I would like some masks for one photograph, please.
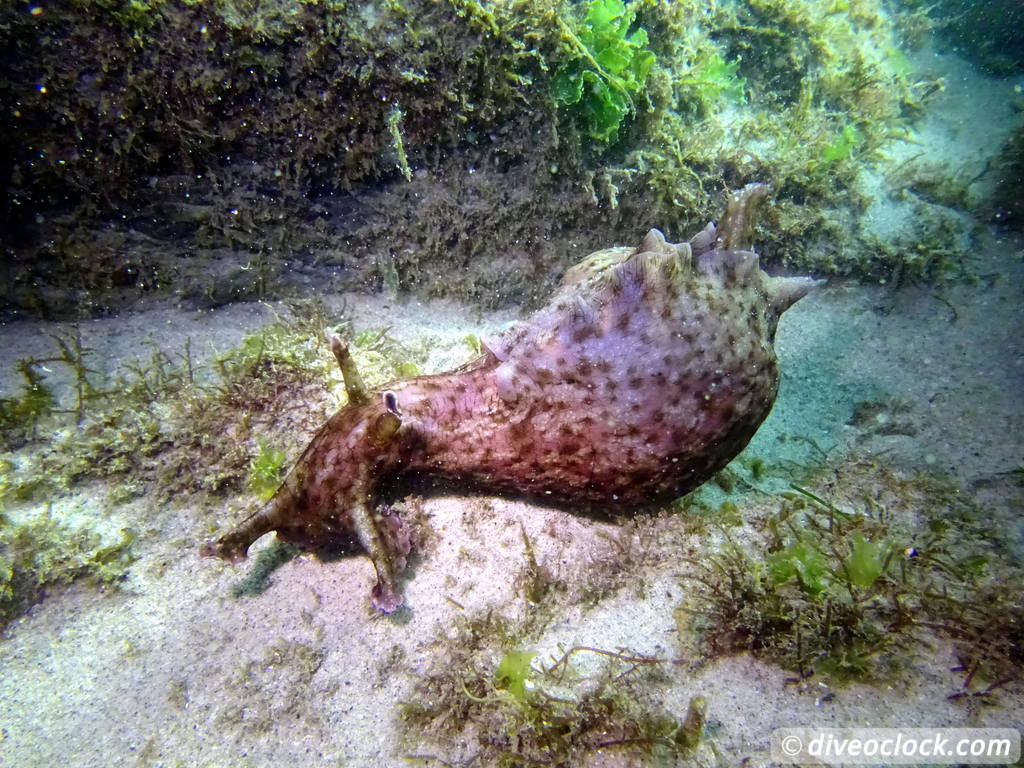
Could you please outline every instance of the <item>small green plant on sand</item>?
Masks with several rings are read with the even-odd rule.
[[[649,71],[655,60],[655,54],[647,48],[648,40],[647,32],[642,28],[633,29],[636,11],[619,0],[591,0],[583,22],[572,26],[560,20],[564,38],[570,45],[570,60],[558,69],[552,82],[552,93],[557,103],[575,109],[588,136],[599,143],[608,144],[616,141],[621,123],[636,110],[636,100],[643,92]]]
[[[591,754],[616,755],[627,765],[653,759],[655,764],[672,764],[700,746],[707,708],[701,697],[695,697],[685,715],[677,717],[662,707],[652,693],[660,680],[665,660],[623,649],[611,650],[579,646],[547,656],[512,644],[497,659],[484,644],[499,641],[510,629],[503,619],[490,615],[466,621],[457,639],[446,638],[447,654],[419,684],[412,700],[403,705],[402,716],[407,739],[420,747],[425,739],[447,748],[463,737],[475,741],[481,766],[577,765]]]
[[[273,496],[283,480],[284,466],[286,459],[286,452],[275,450],[268,441],[259,440],[257,452],[251,460],[249,466],[249,486],[253,493],[262,501],[267,501]]]
[[[764,555],[755,554],[763,548],[737,543],[725,530],[726,541],[720,552],[692,562],[694,588],[676,611],[681,637],[688,634],[709,656],[746,650],[797,672],[800,680],[816,672],[837,683],[856,678],[879,679],[896,674],[925,631],[948,636],[958,648],[965,670],[998,686],[1016,678],[1024,657],[1024,602],[1019,589],[1024,573],[1011,563],[996,561],[984,526],[972,509],[959,503],[951,493],[946,509],[931,510],[926,518],[911,525],[896,523],[881,505],[861,511],[845,510],[809,491],[797,487],[782,497],[779,510],[765,521]]]
[[[532,670],[532,663],[536,656],[535,651],[520,649],[510,649],[502,658],[494,674],[494,683],[496,688],[507,691],[515,698],[521,701],[526,699],[527,692],[527,683]]]
[[[467,348],[475,355],[480,355],[483,351],[483,345],[479,336],[474,333],[469,333],[462,339]]]

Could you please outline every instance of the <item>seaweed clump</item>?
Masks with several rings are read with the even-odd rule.
[[[517,597],[506,605],[506,613],[491,609],[461,614],[431,641],[426,669],[417,669],[412,693],[400,708],[400,720],[407,757],[451,765],[476,760],[483,766],[576,766],[607,759],[614,764],[714,764],[713,726],[705,733],[708,716],[706,700],[696,694],[680,712],[663,701],[672,684],[673,659],[624,647],[604,648],[592,645],[554,646],[546,637],[573,607],[589,607],[630,586],[636,587],[635,570],[628,564],[640,560],[639,551],[632,551],[634,538],[649,538],[629,522],[620,536],[598,536],[604,540],[584,567],[570,569],[541,557],[523,527],[520,531],[524,549],[521,569],[512,581]],[[464,606],[448,598],[462,612]]]
[[[372,4],[259,2],[254,4],[87,0],[32,10],[14,4],[0,10],[0,32],[5,44],[5,75],[0,80],[0,103],[10,118],[0,129],[5,148],[4,171],[12,189],[4,211],[15,225],[3,233],[6,241],[34,257],[7,263],[13,277],[5,298],[27,310],[69,315],[77,307],[92,311],[122,302],[125,291],[169,291],[215,302],[280,294],[287,285],[288,260],[348,262],[348,254],[331,242],[330,210],[310,200],[323,197],[329,204],[361,187],[409,181],[416,170],[443,171],[451,148],[495,141],[511,149],[504,133],[530,135],[551,112],[546,91],[534,84],[546,66],[541,51],[554,49],[556,34],[542,25],[530,2],[492,6],[474,2],[385,2]],[[189,259],[183,259],[174,244],[188,243]]]
[[[40,600],[48,588],[82,579],[104,586],[115,585],[123,579],[135,558],[132,549],[135,533],[128,529],[122,529],[119,540],[112,542],[92,529],[71,526],[58,520],[49,506],[44,514],[19,522],[14,522],[0,512],[0,628]]]
[[[293,303],[291,313],[246,336],[234,348],[204,361],[196,360],[188,340],[180,352],[167,351],[150,341],[148,358],[125,361],[116,373],[104,374],[76,324],[54,336],[55,354],[17,363],[23,384],[21,391],[0,401],[0,503],[45,503],[46,513],[9,519],[0,514],[0,625],[38,601],[49,586],[86,578],[103,585],[118,582],[131,562],[134,533],[126,530],[115,543],[90,528],[66,524],[60,514],[61,499],[86,480],[107,480],[101,504],[115,506],[143,494],[164,500],[184,494],[222,495],[247,490],[262,500],[274,492],[282,479],[288,452],[317,427],[342,388],[327,345],[328,312],[320,302]],[[371,385],[377,386],[415,365],[416,353],[390,337],[386,328],[356,334],[342,317],[337,325],[342,334],[356,337],[353,345]]]
[[[45,380],[45,375],[39,370],[44,362],[39,360],[20,360],[15,367],[23,381],[23,388],[20,396],[0,398],[0,432],[8,442],[18,442],[34,437],[36,425],[55,408],[55,398],[51,389]]]
[[[579,249],[619,240],[640,220],[687,233],[713,217],[723,191],[757,180],[772,183],[780,200],[761,245],[763,259],[821,271],[879,276],[903,261],[900,249],[880,250],[858,229],[867,201],[854,183],[887,143],[908,137],[938,84],[915,79],[897,21],[881,1],[745,0],[724,3],[593,0],[586,2],[415,0],[372,4],[265,2],[242,14],[234,3],[114,3],[85,0],[31,14],[14,5],[0,13],[10,73],[0,81],[0,102],[13,117],[0,131],[10,157],[10,254],[6,301],[24,312],[59,314],[101,310],[143,292],[168,292],[202,306],[243,298],[289,295],[311,275],[340,289],[369,288],[461,297],[492,305],[541,298]],[[944,239],[925,232],[918,239],[927,249]],[[496,243],[505,244],[503,260],[488,259]]]
[[[452,745],[471,737],[480,764],[500,766],[579,765],[590,756],[615,754],[625,759],[675,760],[694,756],[701,744],[706,717],[706,703],[698,696],[680,718],[660,706],[653,692],[664,679],[664,659],[623,649],[609,650],[578,645],[547,657],[517,643],[517,630],[505,619],[489,613],[461,623],[456,637],[446,639],[446,657],[418,683],[414,696],[400,710],[407,741],[415,749],[427,745],[443,746],[446,752],[439,756],[416,751],[408,757],[448,762]]]
[[[598,143],[612,143],[617,139],[620,125],[636,108],[636,101],[642,92],[656,55],[646,47],[649,41],[646,29],[634,26],[636,12],[635,5],[628,8],[621,0],[593,0],[588,6],[584,21],[574,31],[565,21],[561,22],[563,33],[573,46],[569,62],[562,65],[552,81],[553,95],[558,103],[575,108],[579,114],[586,135]]]
[[[969,681],[987,681],[992,690],[1017,679],[1024,656],[1024,604],[1020,589],[1024,572],[1000,556],[978,512],[948,489],[931,484],[915,521],[899,521],[883,504],[867,500],[865,509],[846,509],[798,486],[780,499],[779,509],[763,521],[764,548],[737,543],[729,534],[720,551],[703,560],[693,561],[692,594],[676,610],[682,637],[696,638],[706,657],[744,650],[796,672],[795,683],[816,674],[838,683],[856,679],[881,680],[898,675],[913,655],[909,652],[938,635],[952,641]]]

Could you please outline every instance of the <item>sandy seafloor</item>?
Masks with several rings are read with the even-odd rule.
[[[0,766],[21,768],[131,766],[392,766],[405,764],[397,711],[463,614],[526,609],[513,579],[524,567],[521,525],[543,566],[569,579],[608,556],[616,526],[514,500],[442,494],[423,499],[421,511],[435,542],[416,560],[402,587],[409,608],[384,618],[368,606],[373,567],[362,555],[326,562],[300,555],[272,573],[268,588],[253,597],[231,596],[252,568],[199,559],[196,553],[210,515],[187,498],[155,507],[142,498],[116,508],[102,522],[112,530],[129,525],[138,531],[137,559],[121,589],[101,591],[84,584],[54,590],[0,636]],[[991,510],[991,525],[1019,557],[1024,557],[1024,492],[1007,475],[1024,460],[1024,240],[988,230],[979,236],[975,282],[946,286],[873,286],[837,280],[799,303],[782,318],[776,345],[784,374],[779,400],[747,452],[771,464],[809,460],[812,441],[837,463],[850,452],[872,457],[905,476],[919,470],[946,474]],[[1024,695],[1018,685],[1001,689],[992,706],[972,707],[947,699],[962,683],[951,646],[938,640],[922,644],[909,669],[893,680],[830,689],[816,682],[787,685],[791,673],[744,655],[722,658],[694,670],[680,654],[673,611],[685,594],[676,567],[646,566],[641,544],[624,585],[588,608],[570,603],[534,646],[542,656],[573,645],[620,648],[673,660],[658,693],[665,708],[681,718],[692,694],[707,697],[711,740],[723,764],[765,765],[771,730],[786,726],[1024,726]],[[111,363],[148,352],[143,343],[150,335],[164,348],[179,348],[186,336],[222,351],[273,317],[272,306],[238,304],[203,313],[166,308],[84,323],[85,339]],[[442,369],[465,359],[464,334],[496,330],[515,318],[514,311],[481,315],[453,305],[351,295],[323,297],[333,309],[344,303],[362,327],[392,326],[391,336],[414,344],[426,336],[436,352],[426,367]],[[10,362],[48,351],[53,324],[24,321],[0,326],[4,390],[16,388]],[[82,519],[101,514],[102,484],[79,488],[59,506]],[[854,405],[866,401],[886,403],[873,423],[853,422]],[[710,535],[689,538],[694,558],[719,543]],[[447,754],[466,759],[473,745],[454,745]],[[9,508],[10,516],[32,514],[32,508]],[[594,758],[594,765],[616,765],[611,757]]]
[[[274,572],[270,587],[256,597],[234,598],[230,594],[249,569],[198,559],[197,511],[184,504],[152,509],[142,500],[116,509],[120,522],[140,528],[139,558],[121,591],[102,593],[84,585],[56,591],[9,628],[0,645],[0,764],[7,766],[90,766],[397,765],[405,753],[396,747],[396,704],[405,700],[438,639],[458,620],[453,598],[468,612],[520,603],[510,579],[524,564],[519,525],[524,525],[543,564],[568,573],[606,546],[595,533],[612,526],[511,500],[438,495],[425,501],[424,511],[440,541],[403,585],[409,610],[389,619],[374,615],[366,600],[373,573],[368,558],[356,556],[327,563],[302,555]],[[785,436],[801,434],[838,453],[851,448],[882,456],[896,468],[942,468],[970,491],[990,496],[994,521],[1024,554],[1020,491],[1000,479],[1024,457],[1024,370],[1023,241],[989,240],[984,280],[938,293],[928,286],[889,290],[837,281],[786,312],[776,342],[785,378],[776,408],[748,450],[771,461],[785,456],[794,443]],[[1024,702],[1018,689],[1004,690],[995,706],[972,710],[945,698],[961,684],[950,647],[940,643],[923,647],[915,669],[887,686],[851,685],[823,704],[824,688],[786,686],[787,672],[742,655],[719,660],[695,672],[673,672],[663,700],[680,717],[694,692],[707,697],[717,746],[730,763],[764,761],[772,728],[808,724],[909,726],[967,724],[1019,727],[1024,721]],[[571,610],[545,633],[539,649],[554,652],[557,644],[621,648],[672,658],[675,650],[673,609],[683,595],[678,578],[663,570],[637,573],[636,587],[622,589],[588,610]],[[169,344],[189,333],[225,345],[270,316],[270,309],[259,305],[238,305],[207,313],[162,311],[87,324],[93,342],[103,339],[112,356],[130,355],[150,332]],[[450,347],[467,330],[501,326],[509,315],[479,318],[448,304],[408,303],[396,314],[388,299],[350,296],[347,301],[371,327],[387,318],[399,339],[428,331]],[[855,401],[901,401],[900,416],[916,435],[889,435],[848,425]],[[17,323],[0,332],[4,348],[29,353],[43,326]],[[303,645],[323,657],[313,671],[292,652]],[[87,511],[99,489],[86,487],[73,502]]]

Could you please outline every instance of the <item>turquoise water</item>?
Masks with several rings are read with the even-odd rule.
[[[1020,727],[1024,453],[1023,68],[1019,3],[744,2],[410,2],[399,3],[150,2],[12,6],[2,9],[5,209],[0,345],[0,766],[524,765],[620,766],[768,764],[779,727]],[[596,250],[628,245],[601,263],[625,259],[653,226],[699,255],[708,221],[724,226],[727,194],[755,181],[772,186],[751,242],[768,276],[815,276],[822,284],[781,316],[773,345],[781,373],[775,406],[738,457],[685,498],[639,505],[544,503],[526,475],[511,487],[479,487],[482,470],[463,461],[409,478],[371,462],[366,524],[345,505],[260,538],[237,565],[199,556],[200,548],[262,508],[331,414],[365,397],[394,417],[364,427],[381,450],[423,428],[399,381],[474,365],[495,367],[493,392],[437,394],[439,412],[465,404],[450,431],[501,412],[531,428],[517,449],[552,444],[537,477],[573,460],[544,424],[624,423],[681,393],[644,371],[585,392],[496,340],[516,324],[604,309],[577,304],[543,313],[566,271]],[[735,348],[717,329],[738,289],[726,273],[723,293],[702,306],[704,288],[680,288],[680,301],[707,309],[695,334]],[[643,482],[635,451],[581,429],[589,455],[621,463],[624,489]],[[369,600],[382,566],[392,566],[403,607],[384,615]],[[343,339],[365,387],[342,377],[329,338]],[[566,421],[529,410],[544,397],[575,415]],[[649,294],[625,291],[635,304],[615,314],[640,319]],[[622,363],[640,357],[641,339],[623,336]],[[316,548],[300,545],[316,530],[340,531]],[[466,447],[499,449],[500,429]],[[331,477],[361,476],[342,460]],[[695,410],[718,392],[694,390]]]

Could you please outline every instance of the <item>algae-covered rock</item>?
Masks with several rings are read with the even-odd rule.
[[[691,231],[715,213],[726,190],[757,180],[771,182],[779,199],[761,253],[766,262],[829,273],[882,276],[899,269],[934,278],[929,255],[904,268],[899,249],[882,252],[855,226],[867,203],[854,181],[915,129],[944,85],[941,75],[918,70],[911,50],[931,23],[921,8],[898,14],[881,1],[749,0],[657,2],[502,0],[392,0],[374,4],[260,2],[242,12],[234,2],[82,3],[0,11],[9,64],[0,80],[0,104],[11,117],[0,129],[9,157],[6,304],[17,311],[62,316],[117,310],[141,296],[165,296],[199,306],[330,288],[454,296],[491,306],[516,302],[540,303],[579,247],[594,248],[655,222],[673,235]],[[935,252],[943,239],[926,230],[914,244]],[[945,247],[950,262],[962,261],[969,249]],[[500,260],[491,257],[493,243],[504,243]]]
[[[67,584],[79,579],[88,579],[98,584],[109,585],[121,580],[134,559],[131,550],[135,533],[126,529],[121,531],[120,538],[113,541],[90,528],[72,526],[60,520],[49,508],[45,513],[16,523],[0,513],[0,627],[42,598],[47,588],[56,585]]]

